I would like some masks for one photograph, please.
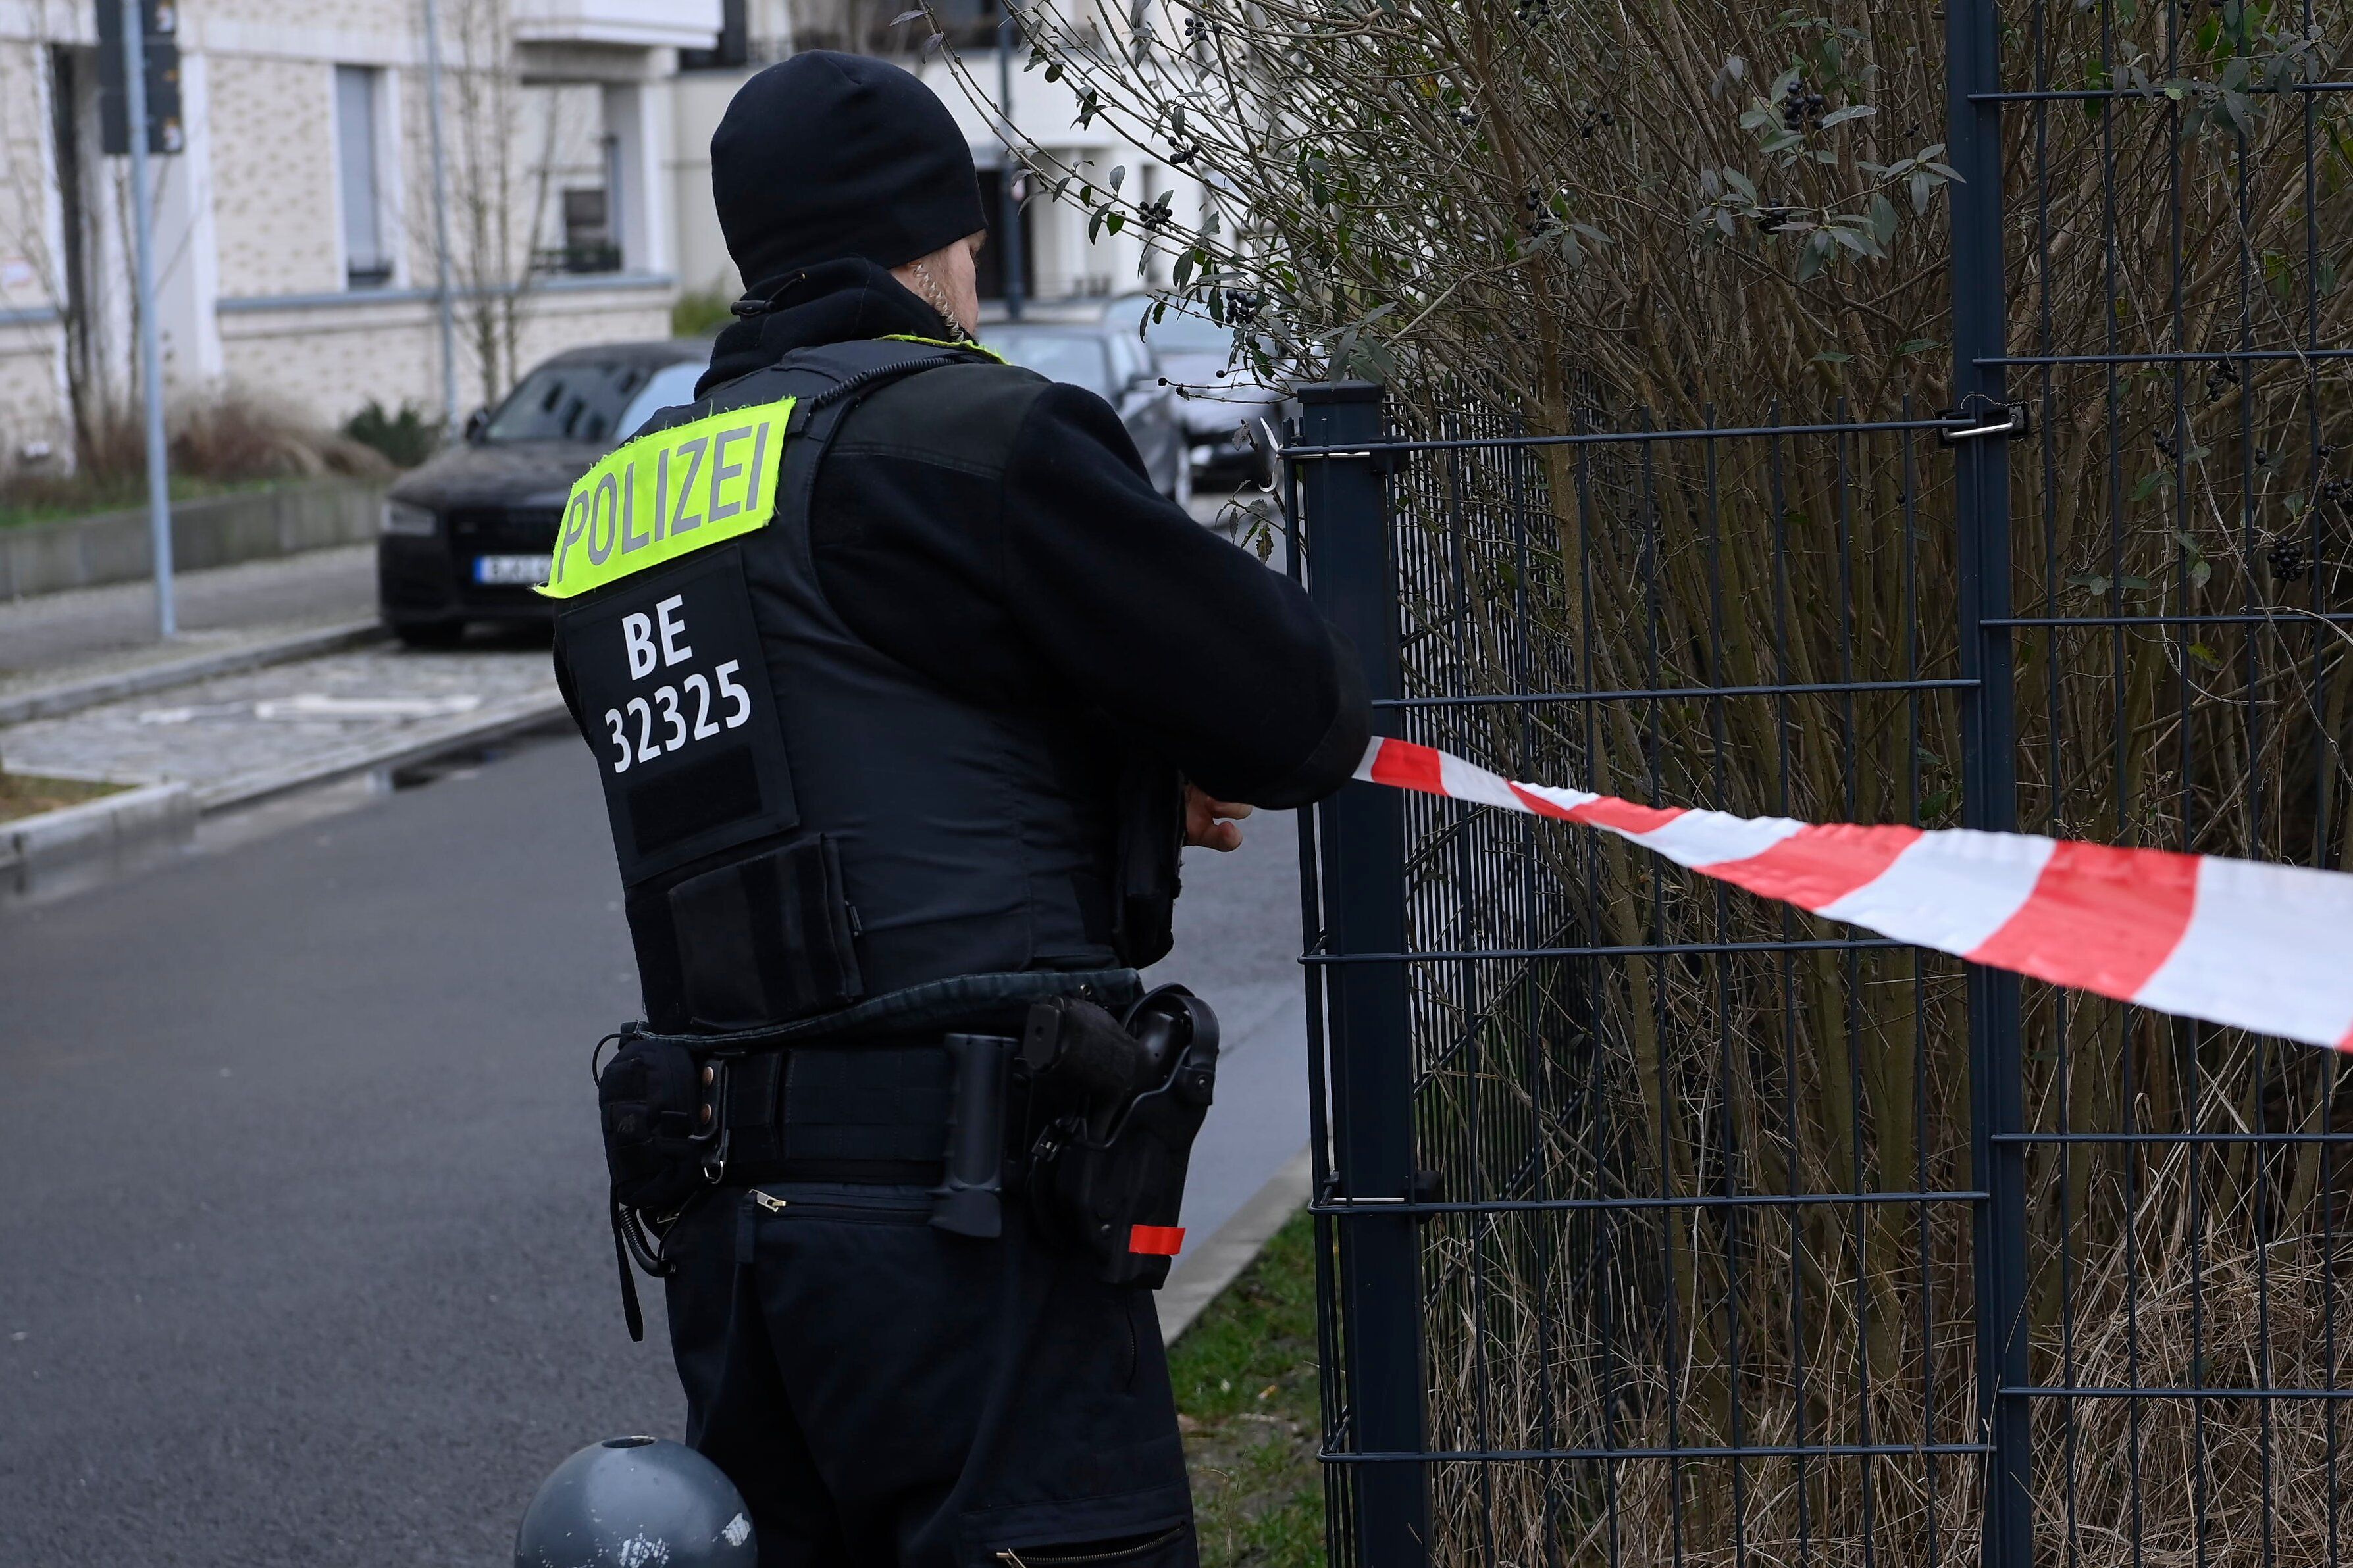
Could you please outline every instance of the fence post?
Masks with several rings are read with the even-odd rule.
[[[1973,1170],[1986,1198],[1976,1205],[1973,1229],[1978,1410],[1990,1453],[1987,1462],[1982,1560],[1987,1568],[2032,1568],[2032,1517],[2030,1407],[2026,1395],[2000,1392],[2029,1384],[2024,1145],[1997,1138],[2024,1130],[2020,984],[2012,974],[1972,966],[1968,974]],[[2007,376],[1997,360],[2008,353],[2001,104],[1978,98],[2001,88],[1998,0],[1948,0],[1947,19],[1948,155],[1963,180],[1947,186],[1952,203],[1956,412],[1985,426],[2002,419]],[[2016,749],[2011,628],[1998,622],[2011,615],[2010,437],[1990,434],[1957,441],[1956,476],[1960,673],[1976,683],[1961,694],[1963,821],[1969,827],[2009,832],[2016,827]]]
[[[1343,1198],[1400,1201],[1409,1196],[1415,1171],[1412,1057],[1406,972],[1402,961],[1335,964],[1326,988],[1335,1173]],[[1418,1454],[1425,1446],[1419,1238],[1413,1216],[1376,1211],[1344,1215],[1339,1225],[1340,1322],[1351,1453]],[[1373,700],[1399,696],[1398,609],[1382,471],[1370,452],[1303,461],[1300,477],[1311,590],[1320,608],[1354,643]],[[1323,916],[1328,948],[1338,953],[1401,953],[1407,945],[1403,795],[1396,790],[1353,784],[1318,809]],[[1429,1466],[1407,1459],[1355,1466],[1351,1489],[1356,1560],[1365,1568],[1415,1568],[1430,1561]],[[1312,447],[1370,447],[1383,438],[1382,388],[1350,381],[1302,388],[1303,444]]]

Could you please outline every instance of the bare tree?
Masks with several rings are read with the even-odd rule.
[[[454,48],[446,79],[448,122],[447,184],[451,212],[449,269],[461,331],[472,351],[483,403],[494,404],[520,375],[521,334],[533,305],[551,209],[557,153],[564,132],[562,97],[527,86],[519,69],[510,0],[454,0],[441,11]],[[410,203],[414,211],[430,211],[432,173],[429,152],[409,162],[419,172],[420,199]]]

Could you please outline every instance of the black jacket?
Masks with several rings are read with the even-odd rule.
[[[1084,389],[981,366],[914,376],[878,391],[847,418],[818,475],[811,510],[812,549],[821,589],[855,634],[952,694],[981,704],[1062,708],[1166,760],[1213,797],[1276,808],[1329,795],[1351,775],[1366,744],[1370,721],[1355,657],[1298,588],[1158,496],[1113,409]],[[938,314],[869,262],[844,261],[812,269],[781,289],[772,309],[724,331],[699,395],[772,363],[795,348],[896,333],[939,336]],[[860,430],[913,427],[928,432],[921,446],[861,438]]]

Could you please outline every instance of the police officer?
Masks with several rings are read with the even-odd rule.
[[[1044,1232],[1012,1183],[982,1224],[943,1218],[943,1148],[999,1110],[943,1044],[992,1016],[1012,1031],[1042,996],[1118,1013],[1139,1005],[1135,969],[1166,953],[1179,842],[1231,850],[1251,805],[1293,807],[1335,790],[1360,761],[1369,725],[1353,657],[1298,590],[1156,495],[1114,411],[1093,394],[1009,366],[972,342],[985,216],[966,142],[945,108],[911,75],[881,61],[814,51],[766,69],[738,92],[712,142],[717,212],[747,289],[690,407],[670,411],[575,489],[547,592],[558,601],[557,673],[604,779],[648,1016],[603,1079],[618,1238],[665,1271],[672,1351],[689,1400],[688,1442],[726,1471],[750,1505],[762,1566],[1196,1563],[1184,1462],[1151,1298]],[[1018,1125],[1021,1082],[994,1081]]]

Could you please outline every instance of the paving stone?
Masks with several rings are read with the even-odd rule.
[[[448,724],[460,715],[556,695],[548,653],[543,646],[427,653],[387,647],[339,654],[216,679],[0,730],[0,764],[26,773],[145,783],[180,780],[204,792],[237,778],[292,769],[349,748]]]

